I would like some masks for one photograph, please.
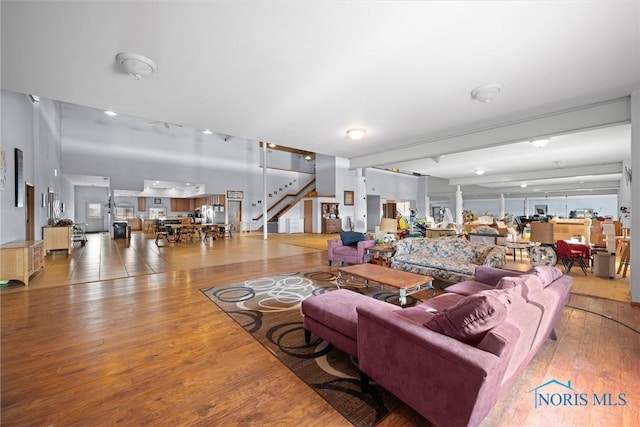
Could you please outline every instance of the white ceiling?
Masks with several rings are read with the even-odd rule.
[[[359,165],[392,168],[449,179],[452,184],[480,185],[493,191],[519,191],[521,183],[549,188],[606,188],[620,179],[621,162],[630,158],[629,125],[554,136],[547,148],[535,149],[525,140],[482,142],[482,150],[456,149],[445,136],[462,134],[626,96],[640,89],[640,1],[604,1],[434,2],[320,1],[279,2],[271,1],[110,2],[8,1],[1,2],[2,59],[1,88],[100,109],[111,109],[146,121],[184,125],[186,130],[210,129],[220,134],[270,142],[314,152],[360,160]],[[135,52],[150,57],[159,65],[156,74],[138,81],[117,68],[114,59],[117,52]],[[505,89],[495,101],[486,105],[470,99],[470,90],[486,83],[501,83]],[[344,131],[355,126],[368,129],[362,141],[347,141]],[[387,155],[394,162],[387,164],[367,160],[372,153]],[[425,147],[447,155],[427,156]],[[488,172],[479,178],[472,172],[480,167]]]

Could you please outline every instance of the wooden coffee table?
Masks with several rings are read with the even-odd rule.
[[[336,282],[339,289],[342,282],[344,275],[356,276],[364,279],[364,282],[368,287],[369,281],[377,282],[383,290],[385,285],[399,289],[399,301],[402,306],[406,305],[407,296],[414,294],[423,290],[434,296],[436,291],[432,283],[433,277],[403,271],[368,263],[363,263],[345,267],[338,268],[338,277]]]

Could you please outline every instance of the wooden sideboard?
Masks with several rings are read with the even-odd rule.
[[[580,237],[583,244],[589,246],[591,239],[590,239],[592,219],[562,219],[548,221],[554,224],[553,232],[555,241],[560,240],[569,240],[573,238]]]
[[[328,234],[339,233],[342,231],[342,220],[339,218],[334,219],[322,218],[322,228],[321,232],[324,234]]]
[[[39,241],[30,240],[28,241],[17,241],[4,244],[0,246],[1,261],[0,280],[17,280],[22,281],[28,287],[30,276],[39,271],[44,270],[44,241],[38,240]]]
[[[72,226],[43,226],[43,236],[46,253],[47,255],[52,250],[65,249],[69,255],[72,251]]]

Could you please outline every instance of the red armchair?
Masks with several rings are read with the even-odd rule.
[[[328,247],[329,265],[331,265],[333,261],[339,261],[343,263],[355,264],[364,263],[365,261],[365,256],[368,248],[375,246],[375,240],[372,240],[369,235],[364,235],[365,240],[359,241],[356,245],[352,246],[344,245],[342,239],[334,239],[328,240]]]

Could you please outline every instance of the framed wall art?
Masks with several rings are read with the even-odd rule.
[[[344,191],[344,205],[347,206],[353,206],[354,204],[354,191]]]
[[[227,190],[227,199],[243,199],[243,195],[244,195],[243,191],[233,190]]]
[[[23,152],[21,149],[15,148],[15,207],[24,207],[24,196],[25,190],[24,175],[23,166],[24,168],[23,159]]]

